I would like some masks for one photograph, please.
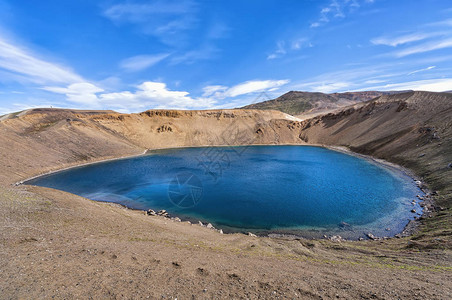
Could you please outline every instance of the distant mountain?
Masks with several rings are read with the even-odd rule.
[[[367,101],[380,96],[400,93],[403,91],[388,91],[390,92],[372,91],[355,92],[335,93],[328,94],[317,92],[311,92],[291,91],[275,99],[249,105],[242,107],[242,109],[278,110],[295,116],[304,117],[312,117],[319,114],[330,112],[339,108],[358,103]]]

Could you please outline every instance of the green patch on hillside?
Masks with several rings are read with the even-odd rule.
[[[357,103],[367,101],[385,94],[397,93],[399,92],[380,92],[376,91],[354,92],[336,93],[328,94],[317,92],[309,92],[291,91],[275,99],[244,106],[242,109],[276,110],[293,115],[299,115],[307,112],[312,113],[328,110],[336,109]]]

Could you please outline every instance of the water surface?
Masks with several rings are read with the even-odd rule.
[[[309,237],[338,234],[348,238],[358,238],[369,232],[382,236],[391,236],[402,231],[404,226],[416,215],[410,212],[413,208],[420,212],[419,206],[410,204],[420,192],[411,178],[401,172],[358,157],[320,147],[306,146],[244,146],[240,147],[213,147],[158,150],[143,156],[100,163],[71,169],[34,179],[29,183],[70,192],[93,200],[115,202],[137,209],[165,209],[172,215],[188,220],[199,220],[210,223],[226,232],[237,231],[246,232],[250,231],[260,234],[277,233],[294,234]]]

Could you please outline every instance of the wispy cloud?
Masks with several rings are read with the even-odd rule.
[[[316,28],[321,26],[321,23],[319,22],[315,22],[311,23],[310,27],[312,28]]]
[[[209,97],[221,92],[222,94],[226,89],[227,91],[228,87],[223,85],[211,85],[203,88],[203,97]]]
[[[104,10],[103,15],[119,25],[126,23],[135,24],[146,34],[152,35],[158,37],[162,41],[168,44],[180,43],[182,38],[181,34],[192,28],[196,25],[197,21],[195,14],[197,10],[197,6],[194,2],[189,0],[177,1],[172,0],[168,1],[158,0],[143,2],[128,2],[111,6]],[[174,37],[178,37],[176,40]]]
[[[275,59],[282,56],[286,54],[285,46],[285,42],[283,41],[278,41],[277,44],[277,49],[272,53],[267,56],[267,59],[270,60]]]
[[[431,23],[427,24],[427,26],[447,26],[452,27],[452,18],[448,19],[446,19],[444,20]],[[448,10],[450,11],[448,12],[452,12],[452,8]]]
[[[348,90],[353,87],[353,82],[342,80],[320,80],[318,81],[312,81],[304,83],[298,84],[296,85],[296,89],[306,90],[314,92],[320,92],[324,93],[339,92]]]
[[[212,44],[206,44],[197,49],[191,50],[179,55],[174,55],[171,59],[170,64],[175,65],[183,63],[188,64],[192,64],[198,61],[214,59],[213,58],[217,57],[217,56],[220,51],[217,47]]]
[[[331,0],[327,6],[321,8],[320,12],[320,16],[317,21],[311,23],[310,28],[316,28],[326,24],[330,22],[331,20],[345,18],[347,13],[352,12],[359,8],[361,6],[361,2],[368,3],[372,3],[375,1],[363,0],[365,1],[355,0]]]
[[[297,85],[297,89],[301,88],[304,90],[328,93],[336,92],[355,91],[363,91],[376,90],[380,91],[399,90],[417,90],[437,92],[442,92],[451,90],[452,84],[452,78],[435,78],[431,79],[410,81],[401,81],[397,83],[381,84],[390,80],[381,80],[373,79],[362,81],[342,81],[339,79],[335,81],[334,80],[316,81],[303,83]]]
[[[33,52],[0,36],[0,72],[0,81],[4,75],[7,80],[14,79],[21,82],[30,82],[39,84],[52,83],[72,83],[84,81],[84,79],[69,68],[37,57]]]
[[[166,58],[171,54],[167,53],[162,53],[160,54],[148,55],[144,55],[134,56],[126,59],[120,62],[120,67],[125,70],[131,72],[135,72],[144,70],[158,63]]]
[[[213,23],[208,30],[206,37],[209,39],[219,39],[227,37],[230,33],[231,32],[231,28],[222,22],[217,21]]]
[[[323,73],[305,80],[294,82],[290,87],[291,90],[304,90],[316,92],[318,91],[328,93],[345,91],[355,89],[363,85],[363,81],[376,80],[382,80],[378,76],[382,74],[388,74],[389,70],[386,65],[376,65],[371,68],[365,66],[353,68],[349,68],[338,71]]]
[[[267,90],[273,90],[287,84],[290,80],[257,80],[253,81],[248,81],[237,85],[232,87],[225,91],[225,96],[234,97],[241,95],[258,92],[261,92]]]
[[[168,15],[172,15],[176,14],[181,15],[187,12],[193,6],[193,2],[189,1],[152,1],[148,2],[141,2],[117,4],[110,7],[104,11],[104,15],[116,21],[141,22],[147,22],[150,15],[155,15],[159,14]]]
[[[231,30],[229,26],[216,17],[212,17],[207,24],[201,23],[202,17],[199,13],[201,5],[194,0],[151,0],[147,1],[141,0],[134,0],[110,6],[103,11],[103,15],[119,26],[126,24],[132,24],[143,33],[157,38],[161,42],[170,47],[170,50],[164,50],[172,53],[170,64],[174,65],[182,63],[191,64],[198,61],[214,59],[220,51],[215,41],[224,38],[229,37]],[[192,35],[197,32],[198,37],[194,40]],[[138,66],[132,62],[133,67]],[[149,57],[149,61],[153,60]]]
[[[375,45],[385,45],[395,47],[412,42],[414,42],[424,40],[433,37],[438,36],[444,34],[441,32],[431,32],[427,33],[423,32],[419,32],[417,33],[405,34],[403,35],[388,37],[387,36],[375,38],[371,40],[371,43]]]
[[[432,23],[424,24],[419,27],[423,29],[417,32],[406,33],[399,35],[381,36],[370,40],[373,45],[383,45],[400,48],[400,50],[389,52],[380,56],[391,56],[399,58],[405,57],[411,55],[433,51],[452,47],[452,32],[450,28],[452,25],[452,19],[449,19]]]
[[[446,48],[451,48],[452,46],[452,38],[447,38],[445,39],[432,41],[428,42],[415,46],[391,53],[394,56],[399,58],[415,54],[423,53]]]
[[[236,85],[231,87],[224,86],[222,85],[208,86],[204,88],[204,96],[212,97],[218,99],[232,98],[243,95],[253,93],[267,91],[272,91],[280,87],[289,83],[289,80],[251,80]]]
[[[392,63],[386,63],[374,65],[370,68],[366,66],[356,68],[352,68],[334,72],[324,73],[306,80],[293,83],[289,88],[292,90],[304,90],[316,92],[317,91],[328,93],[335,92],[376,90],[421,90],[441,92],[442,91],[451,90],[451,86],[452,79],[447,76],[443,76],[441,72],[431,71],[437,68],[435,66],[431,66],[412,71],[413,74],[420,72],[429,71],[428,78],[421,80],[407,80],[408,71],[403,72],[403,68],[410,67],[415,64],[415,60],[404,63],[400,63],[396,65]]]
[[[429,66],[429,67],[421,69],[416,70],[408,73],[407,75],[412,75],[417,73],[426,71],[431,70],[437,67],[435,66]]]
[[[372,80],[368,80],[364,81],[364,84],[370,85],[373,84],[371,85],[375,84],[379,84],[382,83],[387,82],[387,80],[371,79]]]
[[[446,91],[451,90],[452,84],[452,78],[434,78],[436,79],[421,80],[404,82],[382,85],[378,86],[368,87],[368,89],[379,90],[383,91],[390,90],[418,90],[423,91],[442,92]]]
[[[301,49],[305,47],[313,47],[313,44],[306,38],[297,38],[299,39],[294,39],[291,43],[291,49],[293,50],[297,50]]]
[[[267,60],[271,60],[275,59],[280,58],[291,52],[293,53],[304,48],[313,47],[314,45],[306,38],[296,38],[291,41],[290,40],[287,42],[282,40],[277,42],[276,45],[276,50],[275,50],[267,56]]]
[[[239,96],[252,94],[261,91],[267,91],[275,89],[287,83],[289,80],[256,80],[243,82],[231,87],[221,86],[211,87],[205,87],[203,96],[197,97],[191,97],[188,91],[170,90],[164,82],[145,81],[141,84],[130,89],[124,89],[118,92],[110,92],[105,90],[109,82],[116,86],[120,78],[108,78],[104,84],[89,81],[68,68],[39,58],[31,51],[7,41],[0,37],[0,78],[4,76],[10,78],[12,74],[22,81],[33,82],[38,90],[65,96],[65,101],[76,104],[79,108],[113,109],[124,111],[138,111],[153,108],[198,109],[213,108],[220,101],[228,101],[224,99],[233,99]],[[138,71],[149,67],[168,57],[168,52],[159,54],[134,56],[124,60],[120,64],[121,68],[128,71]],[[214,55],[218,51],[214,46],[206,45],[198,51],[189,52],[179,57],[175,55],[173,59],[174,63],[188,62],[205,58]],[[31,101],[29,106],[35,105]],[[215,34],[220,34],[220,30]]]

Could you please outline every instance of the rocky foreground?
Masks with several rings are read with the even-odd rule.
[[[83,111],[48,109],[36,109],[0,117],[0,298],[179,298],[318,298],[369,298],[446,299],[452,296],[452,95],[444,93],[408,92],[395,95],[386,95],[327,114],[303,121],[281,112],[252,110],[194,111],[151,110],[138,114],[122,114],[106,111]],[[186,146],[239,145],[245,144],[318,144],[347,147],[356,152],[387,160],[410,169],[423,180],[432,200],[429,213],[419,220],[416,232],[412,236],[386,240],[342,241],[277,238],[261,238],[239,234],[223,234],[209,228],[129,210],[116,205],[95,202],[61,191],[15,184],[27,178],[50,171],[94,161],[140,154],[149,149]]]

